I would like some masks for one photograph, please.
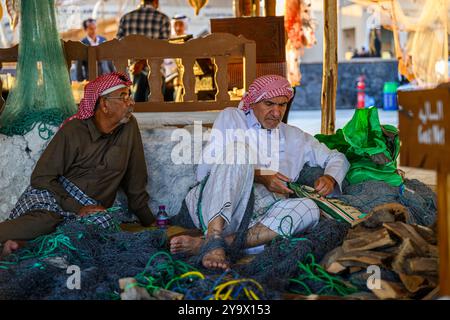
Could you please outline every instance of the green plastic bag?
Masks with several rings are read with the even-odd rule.
[[[400,148],[400,144],[397,127],[389,125],[380,125],[377,108],[373,107],[366,109],[357,109],[352,119],[345,125],[343,129],[339,129],[334,135],[325,135],[319,134],[315,136],[319,141],[325,144],[331,149],[335,149],[346,155],[347,158],[351,165],[346,177],[347,181],[351,184],[355,184],[371,180],[377,180],[386,182],[394,186],[399,186],[404,182],[397,170],[397,160]]]

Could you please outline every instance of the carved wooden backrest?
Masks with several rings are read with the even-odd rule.
[[[18,56],[18,45],[16,45],[10,48],[1,48],[0,51],[0,64],[4,63],[5,62],[17,62]],[[0,112],[2,111],[5,101],[2,96],[1,94],[3,89],[3,85],[0,77]]]
[[[68,71],[71,67],[72,61],[81,60],[87,60],[88,47],[82,43],[78,41],[62,41],[63,46],[63,50],[67,63]],[[0,63],[7,62],[18,62],[18,51],[19,45],[16,45],[10,48],[0,48]],[[0,95],[0,111],[1,111],[5,102],[2,96]],[[0,93],[2,92],[2,81],[0,78]]]
[[[69,70],[73,60],[84,60],[88,62],[88,74],[89,80],[95,79],[97,75],[97,61],[108,60],[112,61],[118,71],[125,72],[129,64],[129,59],[146,59],[150,70],[148,78],[150,88],[162,88],[162,78],[159,71],[164,58],[179,58],[183,66],[183,73],[182,80],[184,88],[184,94],[181,102],[164,102],[161,90],[153,90],[148,102],[138,102],[135,106],[135,112],[171,112],[221,110],[226,107],[237,106],[238,101],[231,101],[228,92],[228,81],[227,70],[229,60],[239,58],[243,59],[243,88],[245,92],[256,76],[256,43],[241,36],[224,33],[215,33],[202,38],[190,40],[184,43],[170,43],[165,40],[155,40],[139,35],[131,35],[119,40],[115,39],[105,42],[98,46],[87,46],[77,41],[63,41],[63,46]],[[193,68],[195,60],[200,58],[211,58],[215,65],[215,83],[218,90],[214,101],[198,101],[195,92],[195,78]],[[17,62],[18,54],[18,45],[14,47],[0,50],[0,62]],[[0,102],[0,109],[4,102]]]
[[[256,46],[254,42],[244,38],[225,33],[215,33],[202,38],[190,40],[184,43],[173,43],[163,40],[154,40],[140,35],[131,35],[121,40],[114,39],[95,47],[88,47],[88,58],[89,79],[95,78],[97,74],[97,64],[93,61],[106,60],[112,60],[118,72],[125,72],[130,59],[145,59],[150,70],[148,77],[151,93],[148,102],[140,102],[135,104],[135,111],[140,112],[200,111],[213,110],[220,110],[226,107],[237,106],[238,101],[231,101],[228,92],[228,80],[227,71],[229,59],[237,57],[243,59],[244,91],[256,77]],[[182,80],[184,87],[184,94],[181,102],[165,102],[160,89],[162,85],[162,79],[160,71],[161,65],[166,58],[179,58],[184,69]],[[194,62],[200,58],[211,58],[215,66],[215,81],[217,93],[214,101],[198,101],[195,92]]]

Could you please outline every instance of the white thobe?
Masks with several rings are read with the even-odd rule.
[[[199,216],[200,214],[205,226],[217,216],[221,216],[227,223],[223,234],[229,234],[236,232],[242,220],[252,188],[255,194],[254,212],[250,226],[261,223],[277,233],[284,235],[289,235],[303,231],[316,225],[320,216],[318,207],[312,200],[303,198],[297,199],[286,199],[269,191],[262,185],[253,182],[255,169],[265,167],[260,164],[212,164],[200,163],[197,169],[197,180],[202,181],[208,176],[201,199],[201,214],[199,211],[200,185],[192,188],[185,199],[193,222],[197,227],[202,228]],[[337,182],[335,192],[340,192],[344,178],[350,166],[346,158],[342,153],[330,149],[312,136],[298,128],[282,123],[274,130],[264,130],[251,110],[245,113],[241,110],[236,108],[227,108],[220,113],[213,125],[213,130],[219,130],[226,137],[226,130],[256,130],[256,132],[275,136],[278,140],[278,171],[292,181],[296,181],[305,164],[312,167],[319,166],[325,169],[324,174],[332,176]],[[210,141],[204,150],[203,155],[214,153],[218,146]],[[258,148],[247,144],[246,149]],[[256,143],[252,139],[247,143]]]

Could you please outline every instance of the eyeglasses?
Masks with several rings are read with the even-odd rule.
[[[105,96],[102,98],[109,99],[120,99],[125,103],[127,103],[133,100],[131,93],[130,91],[128,94],[121,96],[117,97],[113,97]]]

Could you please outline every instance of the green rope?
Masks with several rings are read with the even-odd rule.
[[[53,130],[47,126],[59,127],[63,121],[71,115],[70,113],[64,113],[60,110],[56,109],[51,109],[49,110],[44,110],[37,112],[28,112],[30,113],[23,112],[13,119],[8,119],[7,115],[4,116],[1,122],[0,133],[8,136],[19,135],[24,135],[33,130],[38,124],[38,135],[44,140],[49,140],[54,134]]]
[[[62,229],[58,228],[54,233],[47,235],[43,235],[33,240],[29,241],[30,244],[35,244],[32,248],[23,248],[20,252],[20,256],[16,253],[11,254],[10,257],[16,260],[14,261],[0,261],[0,269],[8,270],[10,265],[16,265],[21,261],[34,258],[44,259],[59,255],[63,252],[66,255],[71,255],[76,252],[78,252],[78,250],[72,243],[69,237],[63,233]],[[78,218],[79,221],[86,224],[95,225],[90,219],[91,218],[105,214],[104,212],[99,212],[85,217]],[[113,226],[111,227],[111,231],[120,231],[119,223],[113,218]],[[106,210],[107,213],[114,213],[122,209],[119,207],[111,207]],[[80,232],[77,236],[78,239],[82,239],[85,235]],[[37,264],[32,267],[45,268],[41,265],[37,265]]]
[[[147,262],[142,272],[134,277],[137,281],[136,285],[143,287],[150,293],[152,293],[156,290],[162,288],[166,289],[170,288],[173,283],[179,280],[181,275],[190,271],[198,271],[194,267],[180,260],[173,260],[172,256],[167,251],[159,251],[151,256]],[[148,269],[154,262],[157,257],[165,257],[168,261],[158,263],[156,266],[156,271],[150,275],[146,274]]]
[[[315,294],[322,295],[331,295],[336,294],[340,296],[345,296],[357,292],[357,289],[344,283],[344,282],[337,277],[332,276],[325,271],[322,266],[316,263],[314,257],[311,253],[306,256],[306,261],[311,260],[307,263],[298,262],[298,267],[302,273],[296,278],[289,279],[290,282],[294,283],[303,287],[304,291],[296,290],[291,290],[291,292],[299,294],[305,294],[310,295],[314,293],[309,286],[305,282],[305,280],[309,280],[322,283],[325,285]]]
[[[282,218],[278,227],[278,236],[273,239],[271,243],[273,246],[278,240],[282,239],[287,240],[287,244],[285,241],[280,245],[280,249],[284,251],[287,251],[291,249],[296,246],[298,242],[308,240],[307,238],[297,237],[293,237],[293,229],[294,225],[292,216],[288,215]],[[290,223],[288,232],[284,232],[286,231],[282,227],[285,220],[289,220]]]
[[[202,228],[204,235],[207,231],[207,227],[205,223],[204,222],[202,212],[202,199],[203,191],[207,181],[208,177],[207,175],[201,182],[200,189],[199,200],[198,204],[197,213],[201,228]]]
[[[35,246],[24,248],[20,250],[20,256],[19,252],[11,254],[9,257],[14,259],[14,261],[0,261],[0,269],[9,269],[8,266],[15,265],[24,260],[37,258],[41,260],[51,257],[58,256],[62,252],[66,255],[70,256],[78,250],[72,243],[69,237],[63,233],[62,229],[57,229],[57,231],[49,235],[44,235],[28,242],[35,245]],[[36,263],[31,268],[44,268],[42,264]]]

